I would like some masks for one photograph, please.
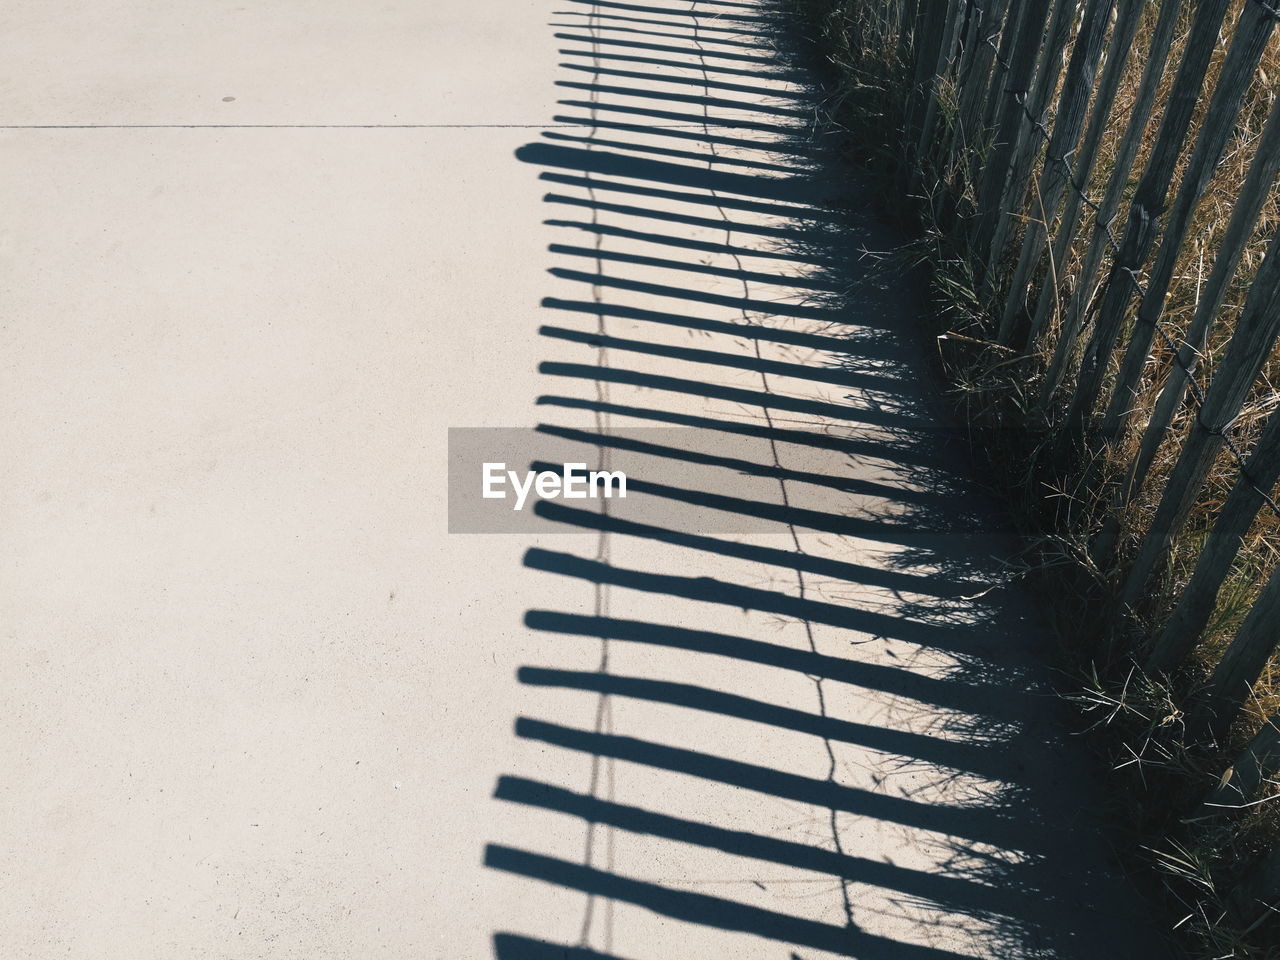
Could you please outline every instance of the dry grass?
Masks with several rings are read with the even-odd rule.
[[[931,264],[939,328],[960,335],[944,341],[943,362],[955,399],[992,458],[992,472],[1036,548],[1034,570],[1073,665],[1072,697],[1093,726],[1095,740],[1115,770],[1116,822],[1124,826],[1132,858],[1158,884],[1179,942],[1191,957],[1280,958],[1280,919],[1237,922],[1223,894],[1258,853],[1280,842],[1280,804],[1264,801],[1243,814],[1183,823],[1232,757],[1280,704],[1280,661],[1272,660],[1227,744],[1200,743],[1186,734],[1183,713],[1280,559],[1280,520],[1264,511],[1247,536],[1205,636],[1185,670],[1171,680],[1148,679],[1133,667],[1132,655],[1151,637],[1108,632],[1108,603],[1117,572],[1093,567],[1088,545],[1111,507],[1115,483],[1136,456],[1140,434],[1172,366],[1157,340],[1127,432],[1096,461],[1069,472],[1044,469],[1047,429],[1034,401],[1056,340],[1056,325],[1029,356],[1014,356],[991,345],[1003,303],[984,303],[977,293],[978,264],[962,228],[974,205],[973,171],[980,169],[990,145],[981,138],[945,162],[942,149],[923,159],[910,225],[920,238],[911,255]],[[788,0],[807,20],[829,69],[830,122],[848,133],[849,150],[896,185],[904,182],[901,159],[914,153],[896,132],[908,89],[897,33],[899,3]],[[1232,137],[1193,218],[1161,321],[1176,342],[1193,315],[1280,83],[1280,30],[1266,51]],[[1225,452],[1216,465],[1141,616],[1146,631],[1158,631],[1184,587],[1210,529],[1238,473]],[[1273,189],[1231,284],[1201,359],[1201,376],[1207,381],[1226,345],[1267,244],[1280,225],[1280,189]],[[1148,527],[1195,413],[1183,405],[1140,492],[1121,513],[1116,565],[1122,571]],[[1140,81],[1157,4],[1146,7],[1086,192],[1096,200],[1104,195]],[[1144,166],[1190,29],[1191,10],[1184,11],[1120,211],[1120,222]],[[1269,360],[1235,428],[1238,445],[1247,450],[1278,401],[1279,352]],[[1231,29],[1247,0],[1235,0],[1209,67],[1190,135],[1195,136],[1222,66]],[[1078,283],[1092,229],[1087,221],[1056,275],[1070,292]],[[941,127],[935,142],[950,143],[959,95],[949,79],[939,87]],[[1023,229],[1019,224],[1006,255],[1017,256]],[[1035,197],[1027,197],[1027,217],[1036,210]]]

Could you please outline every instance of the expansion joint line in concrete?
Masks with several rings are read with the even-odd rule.
[[[590,37],[592,88],[590,92],[585,150],[592,151],[597,130],[600,66],[598,43],[598,8],[593,3],[587,15],[587,32]],[[596,363],[601,368],[608,367],[608,353],[606,345],[607,321],[603,308],[603,289],[599,281],[604,269],[602,230],[593,229],[595,280],[589,289],[596,309],[596,332],[601,344],[596,348]],[[604,831],[604,867],[612,873],[615,863],[615,830],[610,826],[588,822],[584,842],[584,865],[589,868],[595,865],[598,829]],[[593,799],[599,796],[603,773],[605,798],[611,803],[615,800],[615,759],[592,754],[588,793]],[[611,418],[608,412],[609,384],[599,376],[595,379],[596,405],[593,417],[597,433],[608,434]],[[611,735],[614,731],[611,699],[607,693],[598,694],[593,726],[596,733]],[[579,947],[590,948],[597,894],[588,893],[579,934]],[[604,621],[610,614],[610,586],[598,581],[593,584],[593,609],[597,620]],[[606,899],[604,903],[602,948],[607,954],[613,950],[614,901]],[[599,227],[600,215],[592,173],[589,168],[584,174],[592,228]],[[597,534],[596,561],[607,566],[610,561],[610,533],[603,523]],[[610,649],[608,636],[600,636],[600,657],[597,669],[600,674],[608,674]],[[601,470],[610,470],[611,450],[602,443],[598,456]],[[600,510],[607,515],[609,503],[601,499]]]
[[[727,212],[719,202],[719,194],[713,186],[708,186],[708,192],[716,203],[716,208],[725,225],[725,243],[738,272],[743,293],[743,304],[738,311],[744,325],[752,322],[746,305],[751,302],[751,288],[740,253],[735,249],[732,222]],[[767,402],[771,390],[768,377],[762,368],[758,374],[764,399],[761,408],[769,433],[769,444],[774,467],[779,471],[777,481],[784,511],[790,509],[790,500],[774,429],[774,420]],[[703,44],[700,38],[697,11],[698,0],[692,0],[691,13],[694,44],[696,48],[706,97],[711,95],[710,78]],[[848,879],[838,878],[843,913],[847,927],[852,930],[859,929],[854,919]],[[709,152],[707,170],[713,173],[718,159],[718,153],[710,131],[710,106],[704,99],[702,111]],[[833,846],[838,856],[846,856],[841,838],[838,811],[833,807],[828,810],[829,827]],[[838,764],[831,739],[824,735],[822,739],[828,763],[826,781],[837,783]],[[809,679],[814,685],[819,714],[824,720],[829,717],[823,677],[811,675]],[[815,655],[819,653],[812,621],[802,620],[809,651]],[[797,596],[803,602],[807,595],[807,584],[803,571],[798,564],[795,570]],[[805,555],[795,524],[787,522],[787,528],[797,557]],[[762,365],[764,360],[760,339],[752,339],[754,356]]]

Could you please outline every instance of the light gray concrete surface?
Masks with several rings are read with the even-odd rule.
[[[0,598],[6,662],[0,681],[0,956],[19,958],[721,958],[1154,957],[1094,830],[1089,782],[1036,666],[1044,636],[992,557],[1008,546],[950,451],[913,333],[919,281],[867,274],[858,250],[890,244],[868,213],[830,211],[850,181],[814,159],[806,78],[773,50],[771,16],[752,3],[402,0],[380,4],[15,3],[3,12],[0,200],[4,303],[0,353]],[[662,523],[555,534],[449,536],[444,505],[448,427],[540,425],[603,431],[680,424],[719,457],[692,465],[718,511],[753,513],[740,535],[702,536]]]

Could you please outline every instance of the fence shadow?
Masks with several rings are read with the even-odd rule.
[[[564,2],[551,23],[561,59],[561,124],[517,152],[545,185],[554,295],[543,301],[543,432],[589,444],[603,463],[614,453],[697,471],[703,483],[683,487],[633,475],[631,493],[655,504],[686,504],[742,520],[742,534],[721,535],[662,522],[660,507],[640,519],[543,500],[536,508],[545,519],[595,538],[592,551],[540,545],[525,553],[526,575],[543,578],[547,605],[527,612],[524,626],[552,648],[579,652],[581,669],[530,663],[518,672],[521,685],[555,696],[546,715],[516,718],[517,739],[586,759],[590,777],[577,785],[512,772],[494,787],[500,802],[582,823],[586,849],[571,857],[495,842],[484,851],[488,868],[583,895],[542,930],[495,932],[495,957],[658,960],[635,931],[646,916],[726,939],[686,954],[796,957],[823,954],[878,960],[1156,955],[1092,827],[1090,771],[1072,745],[1045,679],[1044,630],[1011,579],[1012,539],[1002,533],[999,510],[971,486],[964,442],[932,397],[917,323],[922,305],[911,276],[892,277],[863,251],[887,250],[894,242],[849,184],[859,182],[814,132],[814,97],[779,14],[751,3]],[[685,860],[734,864],[734,883],[708,889],[677,869]],[[738,805],[809,811],[802,831],[728,809]],[[688,786],[726,801],[694,815],[672,793]],[[708,442],[648,441],[630,427],[680,428]],[[805,882],[803,899],[765,892],[782,870]],[[815,756],[812,764],[770,762],[797,743]],[[604,854],[608,838],[625,838],[630,858]],[[589,612],[556,599],[589,595]]]

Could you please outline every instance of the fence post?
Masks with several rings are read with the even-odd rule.
[[[971,4],[971,0],[948,0],[946,19],[942,30],[941,43],[937,53],[931,79],[918,142],[916,148],[916,167],[910,172],[913,186],[920,186],[925,158],[928,154],[933,133],[938,106],[941,81],[950,68],[964,18],[961,13]]]
[[[960,100],[949,153],[950,166],[971,170],[968,152],[978,137],[981,126],[980,114],[994,73],[999,73],[1002,69],[996,62],[998,50],[995,40],[996,34],[1014,29],[1012,23],[1016,18],[1016,13],[1009,13],[1010,23],[1005,23],[1005,15],[1009,8],[1009,0],[990,0],[985,7],[975,9],[980,11],[977,27],[974,33],[976,47],[968,64],[967,73],[962,74]]]
[[[919,9],[922,0],[903,0],[901,8],[896,47],[896,58],[899,63],[905,64],[910,63],[911,49],[914,43],[916,29],[918,25]]]
[[[1101,308],[1085,352],[1075,391],[1067,414],[1063,436],[1068,442],[1081,436],[1101,390],[1107,365],[1137,283],[1135,273],[1141,268],[1160,230],[1159,218],[1204,82],[1206,71],[1229,0],[1201,0],[1149,161],[1134,195],[1124,237],[1114,258]]]
[[[982,7],[974,0],[966,0],[966,10],[955,68],[956,88],[955,123],[959,123],[960,109],[966,87],[977,64],[977,56],[980,49],[989,49],[983,39],[983,33],[987,25],[988,9],[999,4],[988,4]],[[949,163],[952,156],[952,146],[950,143],[945,153]]]
[[[1139,493],[1147,471],[1186,393],[1187,381],[1178,370],[1195,371],[1200,354],[1236,271],[1241,257],[1280,170],[1280,97],[1273,104],[1252,164],[1235,206],[1210,277],[1202,289],[1195,314],[1189,325],[1172,374],[1164,387],[1142,438],[1140,449],[1124,485],[1126,499]]]
[[[1027,0],[1023,7],[1017,39],[1004,82],[993,83],[993,87],[999,88],[1000,106],[995,147],[983,174],[978,206],[978,217],[973,234],[974,246],[979,252],[989,249],[997,219],[1003,215],[1002,204],[1006,182],[1026,121],[1023,98],[1027,95],[1044,34],[1050,0]],[[984,269],[989,270],[995,265],[987,264]]]
[[[1068,158],[1074,149],[1084,122],[1088,98],[1094,82],[1106,29],[1115,0],[1088,0],[1069,63],[1050,141],[1046,149],[1044,164],[1037,190],[1041,217],[1030,217],[1010,287],[997,338],[999,343],[1009,343],[1017,317],[1022,311],[1031,272],[1040,259],[1041,250],[1064,190],[1069,186],[1071,170]],[[1125,53],[1137,24],[1126,22],[1126,9],[1131,15],[1136,4],[1129,0],[1117,21],[1116,36],[1122,40]],[[1119,72],[1117,68],[1111,72],[1118,82]]]
[[[1220,739],[1230,726],[1262,671],[1280,639],[1280,566],[1269,578],[1247,617],[1212,674],[1206,692],[1206,705],[1209,712],[1209,728]]]
[[[905,135],[904,152],[909,161],[909,148],[916,141],[912,135],[916,126],[916,119],[922,116],[930,94],[936,87],[938,66],[945,33],[950,26],[949,17],[956,4],[950,0],[920,0],[920,14],[913,51],[912,74],[903,129]]]
[[[1280,769],[1280,714],[1274,714],[1264,722],[1263,727],[1226,772],[1217,786],[1205,800],[1206,813],[1217,814],[1224,808],[1240,807],[1253,801],[1264,781],[1274,776]]]
[[[1157,334],[1165,299],[1194,212],[1232,134],[1242,103],[1277,21],[1257,3],[1247,3],[1243,10],[1202,125],[1165,227],[1156,263],[1150,275],[1125,354],[1120,365],[1110,402],[1099,430],[1103,441],[1112,442],[1124,428],[1133,400],[1139,395],[1142,372]]]
[[[1262,264],[1250,288],[1240,320],[1182,448],[1176,466],[1165,487],[1161,500],[1121,595],[1122,609],[1135,610],[1153,572],[1165,560],[1176,533],[1180,530],[1230,426],[1280,333],[1280,230],[1272,237]]]
[[[1255,925],[1265,916],[1273,912],[1280,901],[1280,850],[1273,849],[1266,852],[1231,890],[1230,897],[1231,905],[1241,927],[1245,928]]]
[[[1075,0],[1054,0],[1052,15],[1044,48],[1040,55],[1033,89],[1023,100],[1023,112],[1027,122],[1019,125],[1015,146],[1008,176],[999,205],[1000,214],[993,223],[990,246],[985,258],[990,267],[984,272],[983,285],[985,294],[991,295],[997,287],[1001,259],[1017,215],[1022,211],[1032,170],[1043,140],[1049,139],[1043,123],[1047,108],[1063,65],[1063,52],[1071,31],[1072,19],[1076,5]]]
[[[1212,614],[1221,585],[1230,571],[1243,539],[1280,476],[1280,409],[1269,417],[1267,425],[1223,506],[1197,561],[1193,574],[1146,662],[1149,672],[1167,672],[1176,667],[1195,646]]]
[[[1007,15],[1000,34],[1000,42],[994,58],[995,62],[989,80],[989,85],[978,107],[981,111],[981,128],[988,130],[993,130],[1006,100],[1003,92],[1008,85],[1008,79],[1013,55],[1018,46],[1028,8],[1025,2],[1011,0],[1007,6]]]
[[[1095,212],[1093,232],[1068,310],[1066,319],[1061,326],[1052,359],[1044,378],[1038,402],[1041,411],[1047,411],[1064,375],[1084,319],[1084,314],[1092,295],[1093,280],[1101,264],[1110,239],[1110,225],[1115,216],[1144,133],[1150,120],[1159,83],[1163,75],[1183,0],[1163,0],[1147,56],[1144,72],[1102,201]],[[1045,286],[1042,290],[1032,327],[1031,347],[1046,332],[1048,314],[1057,292],[1052,286]],[[1069,243],[1062,246],[1064,256]]]

